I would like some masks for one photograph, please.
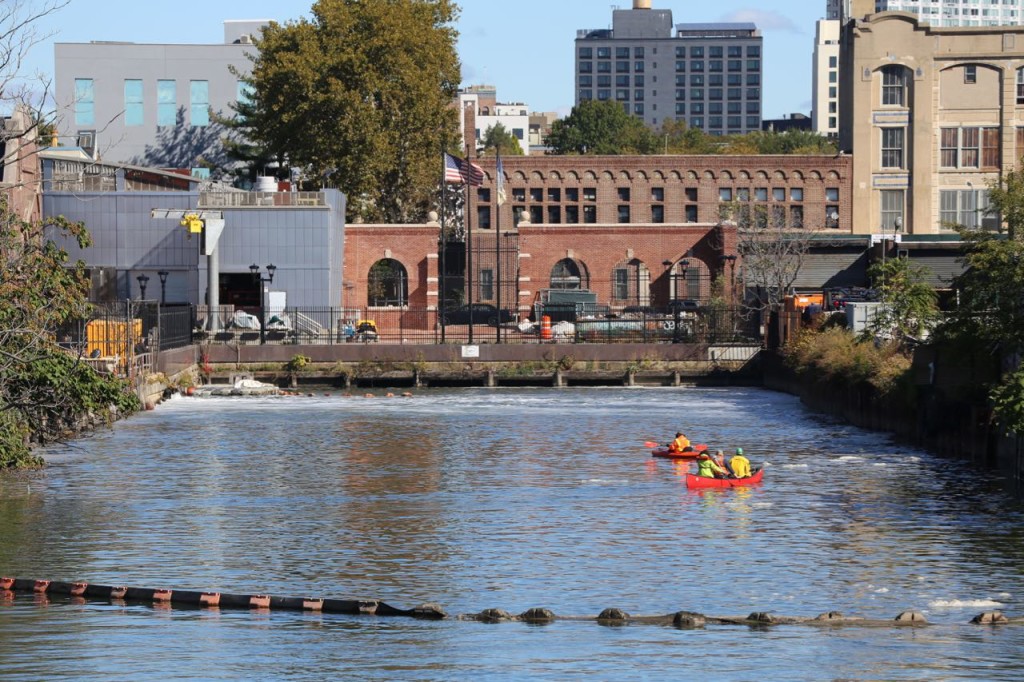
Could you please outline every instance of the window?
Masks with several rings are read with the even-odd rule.
[[[407,273],[405,268],[399,261],[392,259],[383,259],[374,263],[369,270],[367,283],[368,305],[376,307],[391,306],[407,306]]]
[[[513,136],[515,136],[517,140],[521,141],[524,140],[524,129],[520,128],[513,128],[512,131]]]
[[[561,190],[558,188],[548,188],[547,193],[547,200],[550,202],[561,202]]]
[[[746,67],[748,71],[760,71],[760,60],[755,59],[751,59],[747,61]]]
[[[578,53],[579,59],[591,59],[593,56],[593,51],[591,47],[580,47]]]
[[[579,74],[589,74],[593,72],[593,67],[592,62],[579,62]]]
[[[685,205],[685,222],[692,223],[696,223],[698,220],[698,207],[695,205]]]
[[[691,75],[690,78],[690,85],[696,87],[701,87],[705,84],[704,75]]]
[[[750,200],[750,192],[749,188],[737,188],[736,193],[737,200],[745,202]]]
[[[785,201],[786,193],[785,188],[772,188],[772,197],[774,201]]]
[[[768,192],[767,188],[755,188],[754,193],[754,197],[755,201],[763,202],[768,200]]]
[[[547,206],[547,222],[550,224],[557,224],[561,223],[561,207],[556,205],[554,206]]]
[[[1024,67],[1023,67],[1016,70],[1016,105],[1024,105]]]
[[[904,128],[883,128],[881,131],[881,167],[900,169],[904,168]]]
[[[626,187],[617,188],[617,194],[619,201],[630,201],[630,188]]]
[[[940,226],[944,229],[951,229],[955,226],[962,226],[972,228],[984,227],[986,223],[993,222],[997,224],[996,220],[990,219],[986,214],[989,208],[989,192],[985,190],[940,190]]]
[[[521,187],[517,187],[512,189],[511,193],[513,201],[521,203],[526,201],[526,189]]]
[[[664,187],[652,187],[651,190],[651,200],[657,202],[664,202]]]
[[[940,166],[946,168],[998,168],[1000,159],[999,128],[965,127],[963,128],[942,128],[940,132]]]
[[[618,219],[618,223],[630,223],[630,205],[619,205],[617,209]]]
[[[690,50],[690,56],[696,58],[704,58],[704,46],[693,46]]]
[[[761,53],[760,46],[756,45],[751,45],[746,47],[746,57],[760,57]]]
[[[480,298],[483,300],[495,300],[494,279],[494,271],[489,268],[479,270],[479,277]]]
[[[544,217],[543,210],[544,206],[534,205],[529,207],[529,211],[530,221],[535,224],[543,222]]]
[[[124,94],[125,126],[139,126],[143,125],[143,82],[139,79],[126,79],[124,82]]]
[[[629,89],[616,89],[616,100],[621,102],[622,101],[629,101]]]
[[[570,205],[565,207],[565,222],[572,224],[579,224],[579,207],[574,205]]]
[[[94,79],[75,79],[75,94],[74,111],[75,123],[79,126],[91,126],[95,124],[95,102]]]
[[[543,200],[543,188],[530,188],[529,193],[531,202],[541,203]]]
[[[622,47],[620,46],[615,48],[615,55],[617,59],[628,59],[630,56],[630,47]]]
[[[190,118],[192,127],[201,127],[209,125],[210,119],[209,82],[205,80],[194,80],[190,82]]]
[[[831,229],[839,229],[839,205],[826,205],[825,210],[825,227]]]
[[[804,227],[804,207],[801,205],[794,205],[790,207],[790,225],[792,228],[801,229]]]
[[[626,267],[616,267],[613,271],[613,298],[621,300],[627,300],[630,298],[629,294],[630,270]]]
[[[693,72],[704,72],[704,64],[703,60],[691,60],[690,65],[690,70]]]
[[[977,82],[977,69],[976,65],[966,65],[964,68],[964,84],[973,84]]]
[[[644,58],[645,54],[645,50],[643,46],[634,47],[633,55],[635,59],[640,59]]]
[[[790,193],[790,200],[796,202],[803,201],[804,195],[803,188],[791,188]]]
[[[665,223],[664,209],[664,205],[656,204],[651,206],[652,215],[651,219],[652,223]]]
[[[583,190],[583,197],[584,201],[588,201],[595,202],[597,199],[597,195],[596,188],[591,187],[586,189],[586,186]]]
[[[617,61],[615,64],[615,73],[629,73],[630,69],[630,63],[627,61]]]
[[[597,59],[610,59],[611,55],[611,48],[606,46],[607,47],[597,47]]]
[[[743,55],[742,50],[742,46],[738,45],[728,45],[728,51],[727,56],[730,58],[742,58]]]
[[[731,188],[719,188],[719,200],[725,202],[732,201],[733,197],[733,193]]]
[[[172,80],[157,80],[157,126],[172,126],[176,124],[177,107],[176,86],[176,81]]]
[[[677,46],[675,49],[675,56],[678,58],[684,58],[686,55],[685,47]]]
[[[825,188],[825,197],[826,201],[831,202],[839,202],[839,188]]]
[[[583,208],[584,219],[584,223],[592,224],[597,222],[596,219],[596,205],[584,205]]]
[[[829,63],[828,61],[829,68],[837,68],[838,64],[838,60],[836,56],[830,56],[829,59]]]
[[[718,45],[708,47],[708,56],[712,58],[722,58],[724,53],[723,50],[723,46]]]
[[[906,97],[907,77],[907,71],[904,67],[897,65],[886,65],[881,69],[882,79],[882,104],[888,106],[905,106],[907,101]]]
[[[491,226],[491,207],[488,205],[478,205],[477,210],[478,227],[482,229],[489,229]]]
[[[477,200],[482,203],[489,203],[491,196],[490,188],[479,187],[477,190]]]
[[[250,104],[252,103],[255,90],[253,86],[243,81],[239,80],[236,85],[236,101],[243,104]]]
[[[896,231],[902,229],[903,223],[904,190],[882,190],[880,193],[880,208],[881,230]]]
[[[579,201],[579,188],[565,188],[565,195],[566,201],[577,202]]]
[[[720,60],[710,60],[708,63],[708,68],[709,72],[713,72],[720,73],[723,71],[723,62]]]

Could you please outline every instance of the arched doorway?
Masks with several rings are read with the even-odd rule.
[[[379,260],[372,265],[369,271],[367,288],[368,306],[373,307],[395,306],[403,307],[408,305],[408,278],[406,269],[400,262],[394,259],[387,258]]]
[[[584,265],[574,259],[566,258],[557,262],[551,270],[550,283],[550,289],[572,290],[589,289],[589,276]]]

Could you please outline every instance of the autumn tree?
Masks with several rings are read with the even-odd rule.
[[[575,106],[568,116],[553,123],[547,142],[554,154],[593,154],[597,155],[646,154],[656,153],[659,147],[657,136],[639,119],[625,112],[620,104],[613,102],[586,100]]]
[[[440,179],[441,147],[454,145],[457,137],[457,110],[452,107],[461,77],[456,45],[457,6],[449,0],[318,0],[311,8],[312,19],[266,26],[255,44],[251,74],[242,79],[250,89],[250,97],[236,105],[237,131],[271,158],[302,169],[310,186],[339,186],[349,197],[349,219],[395,222],[421,221],[425,217]]]
[[[879,337],[891,339],[899,345],[905,347],[908,341],[919,341],[926,337],[939,319],[939,312],[936,292],[926,281],[927,269],[905,257],[896,257],[875,262],[868,270],[868,275],[882,303],[875,314],[870,327],[871,332]]]

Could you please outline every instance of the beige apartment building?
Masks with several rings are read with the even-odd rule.
[[[920,22],[915,15],[899,12],[883,12],[852,20],[845,26],[842,35],[840,148],[854,151],[852,178],[853,232],[903,236],[951,236],[953,224],[995,226],[997,218],[987,216],[988,186],[1014,167],[1024,152],[1024,27],[936,28]]]

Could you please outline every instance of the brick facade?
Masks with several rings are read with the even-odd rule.
[[[495,296],[483,297],[479,285],[483,270],[495,270],[495,227],[507,235],[505,248],[516,249],[511,259],[503,259],[502,307],[517,308],[525,317],[539,290],[552,287],[553,272],[560,260],[569,259],[580,272],[580,287],[595,291],[601,305],[664,305],[673,298],[708,299],[714,279],[728,274],[723,256],[738,255],[736,225],[719,220],[725,189],[737,203],[777,208],[788,220],[802,211],[804,230],[842,235],[850,232],[850,156],[757,156],[541,156],[504,158],[506,203],[498,208],[493,159],[477,159],[486,172],[483,186],[472,189],[467,214],[473,217],[474,251],[473,262],[474,300],[495,303]],[[407,271],[409,310],[435,309],[438,303],[438,225],[356,225],[346,227],[343,307],[362,308],[368,304],[367,277],[373,263],[385,257],[400,261]],[[834,206],[839,218],[826,227],[826,208]]]

